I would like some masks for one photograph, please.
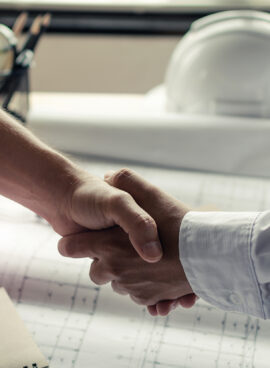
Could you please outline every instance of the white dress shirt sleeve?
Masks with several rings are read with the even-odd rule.
[[[198,212],[190,211],[184,218],[181,225],[179,239],[179,247],[180,259],[189,282],[195,294],[210,303],[225,310],[241,312],[265,319],[270,318],[270,212],[259,213],[255,212]]]

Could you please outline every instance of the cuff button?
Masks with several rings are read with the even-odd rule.
[[[231,293],[229,297],[230,302],[231,302],[236,305],[238,305],[242,304],[242,302],[241,297],[237,294],[235,293]]]

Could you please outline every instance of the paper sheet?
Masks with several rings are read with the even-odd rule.
[[[49,361],[52,368],[177,368],[193,368],[197,367],[218,368],[260,368],[269,367],[269,354],[268,349],[270,338],[269,322],[242,315],[220,311],[201,301],[191,310],[178,309],[166,317],[152,318],[145,309],[134,304],[128,298],[113,293],[108,285],[99,289],[88,279],[89,259],[75,260],[61,257],[56,250],[58,237],[45,222],[26,209],[3,198],[0,201],[0,285],[5,287],[16,305],[18,311],[33,335],[35,340]],[[222,210],[261,210],[270,208],[270,180],[264,180],[223,176],[141,167],[134,168],[146,178],[191,206],[213,205]],[[93,173],[101,175],[109,169],[116,169],[123,166],[114,163],[106,164],[99,162],[85,162],[81,164]]]
[[[0,368],[22,368],[31,367],[36,365],[36,368],[48,368],[48,363],[34,342],[29,332],[26,328],[23,322],[18,315],[4,288],[0,288],[0,342],[1,340],[0,349]]]

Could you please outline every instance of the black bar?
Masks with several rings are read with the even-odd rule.
[[[83,12],[51,11],[52,19],[51,24],[48,30],[49,33],[79,33],[108,34],[119,35],[123,34],[140,35],[177,35],[185,33],[189,28],[192,22],[202,17],[211,13],[207,12],[191,13],[178,13],[136,12],[114,12],[94,11]],[[1,10],[0,13],[0,22],[10,27],[13,25],[15,20],[19,13],[18,11]],[[27,27],[29,27],[36,15],[42,13],[38,11],[30,11]]]
[[[48,32],[53,33],[83,33],[106,34],[123,34],[146,35],[177,35],[185,33],[189,28],[192,22],[201,17],[210,14],[208,13],[184,14],[178,13],[159,13],[109,12],[72,12],[52,11],[52,20]],[[11,27],[19,13],[18,11],[0,11],[0,23],[4,24]],[[42,12],[32,11],[29,14],[28,28],[36,15]]]

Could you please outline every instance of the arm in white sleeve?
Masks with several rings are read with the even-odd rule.
[[[257,213],[235,212],[195,212],[191,211],[185,216],[181,224],[179,240],[179,247],[180,259],[189,282],[195,294],[210,303],[225,310],[236,311],[267,319],[270,318],[270,212]]]

